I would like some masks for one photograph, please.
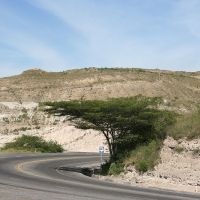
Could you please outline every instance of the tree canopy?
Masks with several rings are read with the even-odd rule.
[[[162,102],[162,99],[157,97],[145,97],[140,95],[135,97],[121,98],[109,99],[105,101],[101,100],[80,100],[82,101],[75,100],[71,101],[49,102],[45,102],[44,105],[48,106],[45,110],[49,113],[60,115],[69,115],[74,118],[79,118],[88,124],[88,126],[101,131],[105,137],[107,143],[110,151],[111,161],[115,161],[117,158],[117,154],[122,153],[127,150],[134,149],[137,145],[149,142],[155,139],[164,139],[166,135],[166,128],[174,122],[174,120],[172,112],[164,110],[160,110],[156,107]]]

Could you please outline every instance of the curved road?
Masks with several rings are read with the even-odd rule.
[[[128,199],[139,200],[200,200],[200,195],[186,193],[170,192],[170,191],[146,189],[113,183],[91,178],[75,172],[66,172],[62,174],[56,169],[59,167],[65,165],[81,166],[84,165],[92,165],[92,163],[99,162],[99,154],[81,153],[65,153],[61,154],[0,154],[0,200],[12,199],[29,200],[49,199],[64,200],[64,199],[71,200],[113,200],[124,200]]]

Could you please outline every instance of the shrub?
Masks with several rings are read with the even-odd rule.
[[[120,173],[124,171],[123,165],[121,163],[115,162],[113,164],[112,162],[109,168],[108,174],[111,175],[115,175]]]
[[[139,162],[138,166],[138,170],[141,172],[146,172],[148,170],[148,166],[146,162],[142,160],[142,161]]]
[[[18,130],[22,131],[26,131],[27,129],[27,127],[22,127]]]
[[[143,145],[138,146],[136,149],[131,151],[129,158],[125,158],[124,163],[126,166],[131,165],[135,165],[136,169],[141,172],[144,172],[149,170],[153,170],[156,165],[158,164],[159,160],[159,151],[161,147],[161,141],[151,141],[149,144]]]
[[[2,134],[7,135],[8,135],[9,130],[7,129],[6,129],[2,131]]]
[[[6,117],[4,117],[3,120],[4,122],[9,124],[9,119]]]
[[[18,120],[18,121],[22,121],[22,119],[29,119],[28,115],[26,114],[28,113],[23,113],[25,114],[19,115]]]
[[[21,137],[17,138],[14,142],[6,143],[5,147],[3,148],[2,149],[2,150],[6,150],[13,149],[17,151],[20,150],[31,152],[35,152],[36,149],[38,151],[36,152],[49,153],[63,152],[64,150],[61,145],[56,142],[53,141],[47,142],[40,137],[36,136],[34,136],[22,135]]]
[[[27,109],[23,107],[21,111],[25,113],[27,113]]]
[[[38,125],[39,124],[37,120],[35,118],[32,122],[33,125]]]
[[[176,147],[174,150],[175,152],[180,153],[184,151],[185,149],[182,147]]]
[[[200,136],[200,112],[192,112],[194,113],[190,113],[184,114],[178,117],[177,122],[173,126],[168,129],[168,135],[172,137],[177,140],[185,137],[189,140],[197,138]]]
[[[137,69],[137,72],[141,73],[139,72],[145,72],[145,70],[143,69]]]
[[[193,150],[193,155],[196,155],[200,154],[200,149],[197,149]]]

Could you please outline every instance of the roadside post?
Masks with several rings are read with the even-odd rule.
[[[100,165],[102,165],[102,155],[104,152],[104,146],[99,146],[100,160]]]

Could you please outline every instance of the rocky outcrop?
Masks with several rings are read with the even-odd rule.
[[[176,141],[169,137],[164,141],[164,145],[161,152],[161,162],[156,168],[157,175],[161,178],[166,178],[169,182],[173,183],[180,184],[187,186],[191,185],[192,186],[200,186],[200,141],[199,139],[191,140],[193,141],[188,141],[185,139],[180,140]]]

